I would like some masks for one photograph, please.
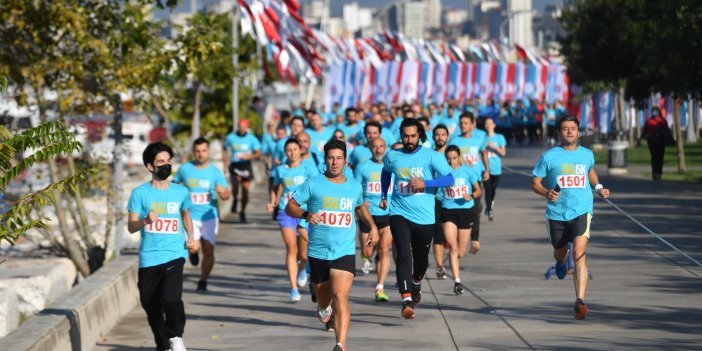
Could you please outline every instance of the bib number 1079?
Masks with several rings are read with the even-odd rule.
[[[321,217],[321,221],[317,224],[332,227],[346,228],[351,226],[353,218],[350,212],[332,211],[322,211],[318,213]]]

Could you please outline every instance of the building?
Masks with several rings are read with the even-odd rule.
[[[437,28],[441,26],[441,21],[442,7],[441,0],[423,0],[426,9],[425,24],[427,28]]]
[[[426,3],[422,1],[401,1],[391,3],[379,10],[377,16],[377,20],[382,24],[384,28],[401,33],[408,37],[420,38],[424,38],[427,27],[426,22]]]
[[[506,15],[508,20],[509,33],[508,38],[510,44],[518,44],[524,47],[530,48],[534,46],[534,33],[532,29],[533,15],[532,0],[503,0],[503,2],[507,2],[507,11]]]
[[[357,2],[354,1],[343,5],[342,13],[345,29],[350,33],[356,33],[370,27],[373,27],[373,9],[369,8],[359,7]]]
[[[329,18],[329,9],[326,5],[324,0],[313,0],[302,4],[301,13],[303,19],[308,25],[315,26],[319,26],[323,18]]]

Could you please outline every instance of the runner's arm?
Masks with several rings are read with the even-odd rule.
[[[554,202],[557,200],[559,193],[553,189],[550,190],[545,188],[542,184],[542,178],[538,177],[532,177],[532,188],[535,193],[544,197]]]
[[[288,202],[285,208],[285,213],[289,216],[295,218],[301,218],[305,219],[302,216],[306,211],[302,209],[295,199],[291,198]]]
[[[228,188],[220,185],[218,184],[217,183],[215,189],[218,196],[221,200],[226,201],[230,199],[231,193],[230,193]]]
[[[359,206],[355,210],[357,217],[367,225],[370,229],[368,240],[365,244],[370,247],[376,245],[379,240],[379,234],[378,230],[368,209],[368,202],[364,202]]]
[[[387,171],[383,169],[381,173],[381,198],[385,199],[387,196],[390,184],[391,183],[392,173]]]
[[[445,187],[452,186],[455,182],[455,178],[454,180],[453,174],[449,173],[445,175],[438,178],[424,181],[424,186],[427,187]]]
[[[151,211],[147,217],[140,219],[138,214],[133,212],[128,212],[128,230],[130,233],[134,233],[140,230],[147,225],[155,220],[157,216],[155,212]]]
[[[589,171],[588,176],[589,182],[595,187],[598,185],[600,185],[598,177],[594,168]],[[609,191],[610,190],[603,187],[601,188],[596,190],[596,193],[603,198],[607,199],[609,195]]]
[[[481,153],[481,157],[485,168],[485,171],[483,175],[483,181],[487,181],[489,178],[489,161],[488,152],[487,150],[483,150]]]

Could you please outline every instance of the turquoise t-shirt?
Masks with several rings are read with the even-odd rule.
[[[227,135],[224,146],[230,152],[230,162],[235,163],[248,163],[252,160],[244,160],[240,159],[240,155],[247,153],[251,153],[261,149],[260,143],[256,136],[248,132],[243,136],[238,135],[238,134],[234,132]]]
[[[308,212],[319,214],[323,218],[319,224],[308,224],[309,232],[308,256],[324,260],[334,260],[344,256],[355,255],[356,220],[355,215],[355,209],[363,204],[363,192],[360,184],[352,178],[347,178],[345,182],[340,184],[332,183],[323,175],[318,175],[308,180],[294,191],[292,196],[299,205],[307,205]]]
[[[455,131],[459,131],[456,133],[460,133],[460,130],[458,129],[459,123],[459,118],[457,118],[453,116],[449,116],[445,117],[442,117],[439,123],[444,124],[447,128],[449,132],[449,135],[453,135]]]
[[[200,221],[219,218],[218,213],[216,190],[216,184],[227,188],[228,184],[223,174],[217,167],[210,163],[205,169],[198,169],[194,163],[188,162],[181,166],[174,177],[173,182],[184,185],[190,192],[191,201],[193,205],[190,211],[190,215],[193,220],[200,220]]]
[[[442,204],[442,208],[451,209],[471,209],[474,205],[474,199],[467,201],[463,198],[464,194],[473,194],[473,185],[479,181],[479,177],[475,170],[472,169],[465,165],[461,165],[460,167],[451,171],[455,180],[455,184],[449,187],[441,188],[440,192],[441,194],[440,198]]]
[[[170,182],[168,189],[157,189],[152,186],[151,182],[147,182],[134,189],[131,193],[127,206],[128,211],[136,214],[142,219],[148,216],[151,210],[158,214],[158,220],[141,228],[141,236],[139,258],[139,268],[154,266],[169,262],[179,258],[188,258],[188,252],[185,246],[186,242],[181,211],[191,209],[192,205],[189,191],[186,187]]]
[[[435,224],[435,215],[434,211],[435,201],[434,194],[436,189],[426,188],[422,191],[414,192],[409,185],[409,180],[413,177],[421,177],[424,181],[434,179],[434,174],[444,176],[450,173],[452,169],[442,155],[435,151],[420,146],[414,153],[405,153],[402,149],[396,150],[389,150],[383,160],[385,171],[393,173],[394,177],[393,185],[393,191],[390,201],[390,215],[400,215],[417,224]]]
[[[488,152],[489,173],[492,175],[502,175],[502,157],[487,146],[487,142],[491,142],[495,144],[500,148],[506,146],[506,140],[502,134],[497,134],[486,138],[486,148]]]
[[[306,162],[302,162],[296,167],[292,168],[287,165],[282,165],[276,168],[273,173],[274,185],[283,184],[283,192],[278,207],[280,210],[284,210],[291,196],[293,191],[303,184],[306,180],[319,174],[317,169]]]
[[[384,164],[375,162],[371,158],[357,166],[354,172],[355,179],[361,184],[363,191],[363,197],[365,201],[369,203],[371,216],[384,216],[389,214],[389,207],[384,210],[379,207],[379,205],[381,198],[381,175]]]
[[[315,152],[319,153],[323,153],[324,149],[324,145],[332,138],[334,130],[331,128],[325,128],[321,131],[317,131],[313,129],[309,128],[306,131],[310,138],[310,151],[314,150]]]
[[[457,134],[448,141],[448,145],[456,145],[460,150],[461,157],[470,164],[479,164],[481,172],[485,172],[485,166],[482,160],[481,154],[485,149],[485,139],[471,135],[471,138],[466,138]]]
[[[275,149],[277,141],[272,135],[266,132],[262,135],[261,146],[262,154],[267,155],[272,155]]]
[[[372,158],[372,153],[368,147],[364,145],[357,145],[353,150],[348,158],[348,162],[356,167],[358,167],[362,163]]]
[[[590,186],[588,174],[594,166],[594,157],[592,151],[581,146],[571,152],[558,146],[543,153],[533,170],[532,175],[545,180],[545,188],[554,189],[557,183],[560,187],[560,195],[556,202],[548,200],[545,217],[553,220],[566,221],[587,213],[593,214],[593,196]]]

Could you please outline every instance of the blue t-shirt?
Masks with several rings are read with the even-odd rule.
[[[275,150],[276,145],[277,141],[272,135],[268,133],[264,133],[262,136],[261,145],[262,154],[267,155],[272,155]]]
[[[486,148],[488,152],[489,173],[492,175],[502,175],[502,157],[497,153],[492,150],[487,144],[489,142],[496,144],[500,148],[506,146],[506,140],[502,134],[497,134],[486,138]]]
[[[319,214],[323,218],[319,224],[308,224],[309,232],[308,256],[324,260],[334,260],[344,256],[355,255],[355,242],[356,230],[355,209],[363,204],[363,192],[360,184],[352,178],[346,178],[346,182],[338,184],[330,182],[324,175],[318,175],[308,180],[294,191],[292,196],[299,205],[307,205],[308,212]]]
[[[593,214],[593,196],[590,187],[588,174],[594,166],[594,157],[592,151],[581,146],[571,152],[559,146],[551,149],[543,153],[532,172],[533,176],[544,179],[546,189],[554,189],[557,183],[561,188],[559,197],[556,202],[548,200],[545,217],[553,220],[566,221],[587,213]]]
[[[276,143],[273,151],[272,152],[272,156],[274,160],[276,160],[280,161],[280,164],[283,164],[286,157],[284,147],[285,149],[285,144],[289,138],[290,137],[284,137],[286,138],[279,139]]]
[[[240,159],[242,154],[251,153],[261,149],[260,141],[252,134],[247,132],[243,137],[234,132],[227,135],[224,146],[230,152],[230,162],[235,163],[250,163],[252,160],[244,160]]]
[[[381,200],[381,175],[384,164],[375,162],[371,158],[357,166],[354,172],[355,179],[361,184],[363,191],[363,197],[365,201],[369,203],[371,216],[384,216],[389,214],[389,207],[384,210],[379,207],[379,204]]]
[[[434,179],[434,174],[444,176],[450,173],[452,169],[442,155],[435,151],[421,146],[411,154],[405,153],[402,149],[396,150],[389,150],[383,160],[385,171],[393,173],[394,177],[393,185],[393,191],[390,201],[390,215],[400,215],[417,224],[435,224],[435,214],[434,210],[435,200],[434,195],[435,189],[427,188],[419,192],[413,191],[409,185],[409,180],[415,176],[427,180]]]
[[[449,187],[441,188],[440,192],[441,194],[440,198],[442,204],[442,208],[451,209],[471,209],[474,205],[474,199],[467,201],[463,198],[464,194],[473,194],[473,185],[479,181],[479,175],[475,170],[470,168],[465,165],[461,165],[460,167],[451,171],[455,180],[455,184]]]
[[[192,209],[192,205],[189,190],[185,187],[178,184],[170,183],[168,189],[155,189],[150,182],[146,182],[133,190],[130,196],[127,206],[128,211],[136,214],[142,219],[148,216],[150,211],[158,213],[158,219],[140,230],[141,234],[139,258],[139,268],[154,266],[169,262],[179,258],[188,258],[188,252],[185,246],[186,242],[181,211]]]
[[[456,135],[448,141],[448,145],[456,145],[460,150],[461,157],[469,164],[479,164],[481,172],[485,172],[485,166],[482,159],[481,154],[485,149],[485,139],[471,135],[470,139],[460,135]]]
[[[192,219],[201,221],[218,218],[218,212],[216,190],[216,184],[226,188],[228,184],[223,174],[217,167],[212,164],[203,169],[197,168],[194,163],[188,162],[181,166],[174,177],[173,182],[182,184],[190,191],[191,201],[193,205],[190,211],[190,215]]]
[[[347,124],[339,125],[337,125],[337,129],[341,130],[346,138],[346,141],[349,142],[360,132],[361,134],[365,125],[365,122],[361,121],[352,126]]]
[[[354,148],[349,157],[348,162],[356,167],[358,167],[362,163],[372,158],[372,153],[368,147],[364,145],[359,145]]]
[[[314,150],[314,151],[319,153],[323,153],[324,149],[324,145],[332,138],[334,130],[331,128],[325,128],[321,131],[317,131],[313,129],[309,128],[306,131],[310,138],[310,151]]]
[[[446,116],[448,117],[444,117],[440,120],[440,124],[444,124],[447,128],[451,136],[457,129],[459,125],[459,118],[457,118],[453,116]]]
[[[296,167],[292,168],[287,165],[282,165],[276,168],[273,173],[274,185],[283,184],[283,190],[278,207],[283,212],[292,194],[292,192],[305,182],[306,180],[319,174],[316,168],[310,165],[310,163],[302,162]]]

